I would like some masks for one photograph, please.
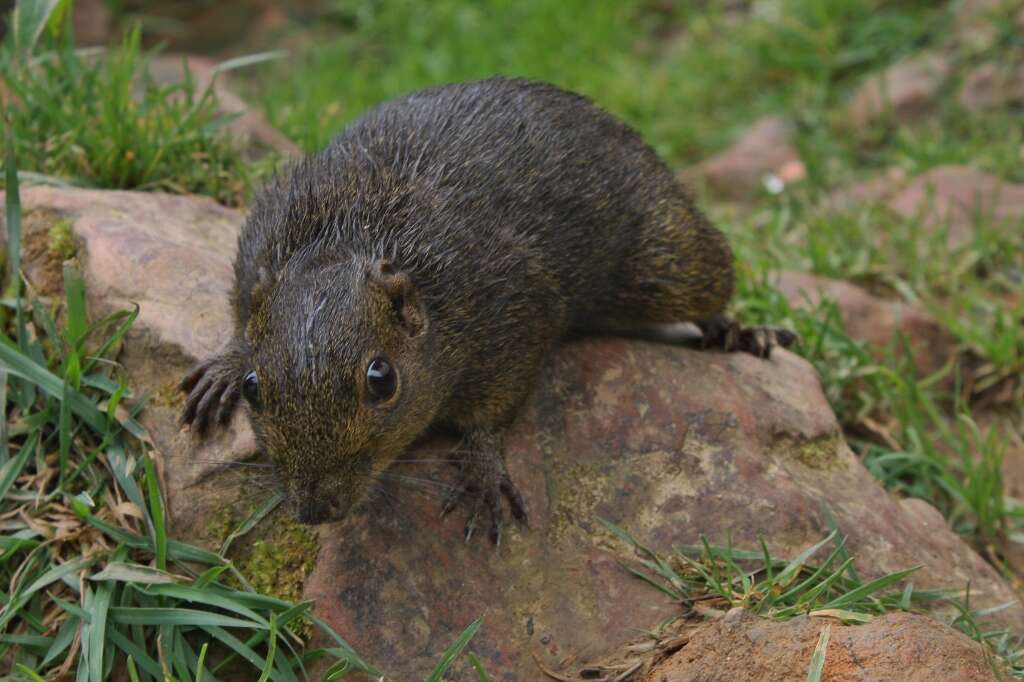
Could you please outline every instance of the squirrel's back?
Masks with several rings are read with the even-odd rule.
[[[323,152],[299,162],[258,199],[240,240],[239,289],[245,289],[247,272],[263,266],[275,271],[300,249],[335,249],[388,258],[412,274],[432,307],[488,310],[478,302],[511,299],[526,269],[547,274],[552,292],[567,309],[566,325],[574,327],[617,302],[620,293],[634,281],[649,249],[657,257],[667,247],[658,240],[666,222],[685,227],[689,244],[667,244],[674,258],[697,274],[702,267],[718,267],[725,299],[731,292],[731,256],[720,234],[701,217],[668,169],[634,131],[581,96],[538,81],[494,78],[486,80],[431,88],[384,103],[348,126]],[[708,246],[717,257],[710,264],[701,254]]]

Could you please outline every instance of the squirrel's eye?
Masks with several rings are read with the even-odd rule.
[[[241,389],[242,395],[247,402],[254,407],[259,407],[260,403],[259,384],[257,376],[255,372],[251,370],[243,379]]]
[[[385,401],[394,395],[397,385],[397,373],[388,361],[383,358],[375,358],[369,363],[366,373],[366,382],[367,392],[374,401]]]

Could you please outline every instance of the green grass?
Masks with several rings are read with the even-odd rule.
[[[1024,677],[1021,658],[1024,653],[1024,639],[1001,630],[984,630],[982,624],[986,617],[1010,605],[1003,605],[980,611],[970,609],[970,592],[953,590],[922,590],[915,588],[912,578],[918,567],[912,567],[867,580],[860,575],[846,546],[846,538],[835,528],[820,541],[805,549],[792,559],[782,559],[771,555],[763,539],[758,550],[743,550],[728,546],[710,545],[703,537],[701,544],[678,547],[671,555],[665,556],[642,544],[626,531],[611,523],[602,521],[609,531],[633,550],[638,568],[631,563],[622,564],[627,570],[685,607],[688,616],[720,614],[731,608],[744,608],[757,615],[777,621],[786,621],[800,615],[823,617],[854,625],[869,623],[877,616],[893,611],[926,612],[940,605],[951,605],[955,614],[948,622],[975,640],[987,644],[990,652],[1004,661],[1016,677]],[[822,635],[808,670],[809,679],[820,676],[828,636]]]
[[[121,43],[100,51],[75,50],[65,15],[57,11],[40,34],[40,44],[36,50],[19,51],[11,31],[0,50],[0,83],[7,91],[5,109],[16,140],[16,157],[19,169],[86,186],[208,194],[229,205],[240,204],[249,188],[252,171],[245,162],[239,145],[221,133],[229,118],[220,114],[212,90],[199,90],[191,77],[175,85],[160,85],[148,76],[148,62],[154,53],[143,53],[138,29],[128,33]],[[26,3],[31,8],[45,3]]]
[[[272,66],[258,88],[271,121],[310,150],[322,147],[334,132],[369,106],[411,90],[439,83],[483,77],[497,73],[544,79],[584,93],[638,127],[668,161],[695,160],[723,145],[757,115],[788,106],[814,116],[863,72],[890,61],[928,42],[947,15],[922,2],[784,0],[776,14],[738,22],[714,3],[696,8],[686,2],[656,3],[640,0],[611,3],[484,0],[478,3],[444,0],[423,5],[412,0],[390,0],[358,4],[333,2],[335,10],[322,18],[317,39],[295,64]]]

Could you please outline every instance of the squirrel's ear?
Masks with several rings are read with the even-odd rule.
[[[380,260],[370,265],[367,274],[368,283],[386,296],[398,322],[410,337],[418,336],[427,329],[427,316],[418,292],[407,274],[396,270],[390,261]]]

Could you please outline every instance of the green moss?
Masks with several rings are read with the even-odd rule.
[[[793,455],[806,466],[817,469],[825,468],[838,461],[840,435],[836,433],[805,441],[799,441],[791,444]]]
[[[235,528],[240,520],[240,516],[233,505],[226,505],[211,517],[205,528],[205,536],[219,547]]]
[[[54,223],[48,230],[48,236],[47,247],[49,254],[63,262],[74,257],[77,252],[77,246],[74,241],[72,227],[72,220],[65,218]]]
[[[277,520],[269,536],[253,543],[249,554],[240,565],[241,572],[258,592],[293,602],[301,601],[304,582],[314,567],[319,547],[318,538],[312,530],[292,520]]]

